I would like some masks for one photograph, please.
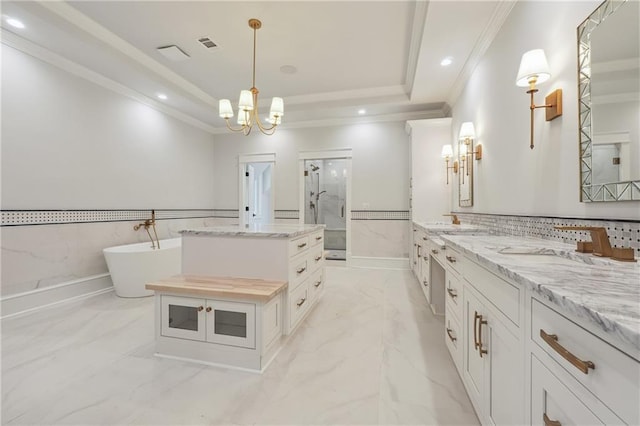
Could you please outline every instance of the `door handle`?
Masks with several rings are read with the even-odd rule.
[[[485,320],[483,320],[483,316],[479,314],[478,319],[479,319],[478,324],[478,349],[480,358],[482,358],[483,354],[487,354],[489,350],[483,349],[482,344],[483,346],[482,339],[482,325],[485,325],[489,323]]]
[[[543,419],[545,426],[561,426],[561,422],[559,421],[550,420],[546,413],[543,414]]]
[[[452,342],[454,342],[458,339],[452,335],[452,329],[448,328],[446,328],[446,333],[447,331],[448,336]]]
[[[590,361],[586,361],[582,360],[573,354],[568,350],[561,345],[558,341],[558,336],[554,334],[548,334],[542,329],[540,329],[540,335],[543,340],[553,349],[564,358],[581,371],[585,374],[588,374],[588,369],[595,369],[594,363]]]
[[[457,296],[457,292],[454,292],[451,288],[447,288],[447,291],[450,297],[452,298],[456,298]]]

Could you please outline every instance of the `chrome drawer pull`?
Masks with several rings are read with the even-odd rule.
[[[306,269],[306,267],[302,267],[304,268],[301,268],[296,271],[298,275],[299,274],[302,274]]]
[[[454,342],[458,339],[452,335],[452,329],[448,328],[446,328],[446,333],[447,331],[448,336],[452,342]]]
[[[540,329],[540,334],[541,338],[559,354],[577,368],[585,374],[589,374],[588,373],[589,368],[595,369],[594,363],[590,361],[584,361],[580,359],[565,348],[558,342],[558,336],[554,334],[548,334],[542,329]]]
[[[455,263],[456,261],[456,259],[452,256],[446,256],[447,261],[449,261],[451,263]]]
[[[543,414],[543,419],[545,426],[561,426],[561,422],[559,421],[550,420],[546,413]]]
[[[298,244],[297,246],[299,249],[303,248],[308,244],[306,243],[300,243],[302,244]]]
[[[432,254],[438,254],[439,252],[438,250],[434,249],[431,250]]]
[[[305,303],[306,299],[307,298],[302,298],[298,303],[297,301],[297,306],[300,307]]]
[[[322,281],[318,281],[314,284],[314,288],[315,286],[316,288],[320,286],[322,283]]]

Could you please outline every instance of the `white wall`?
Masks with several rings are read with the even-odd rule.
[[[478,142],[483,144],[483,159],[476,162],[476,173],[474,185],[474,206],[470,208],[458,207],[457,189],[453,191],[452,206],[457,211],[485,213],[620,219],[639,219],[640,206],[639,202],[593,203],[580,203],[579,198],[579,160],[577,82],[577,41],[576,28],[602,1],[597,0],[581,2],[537,2],[531,1],[517,2],[505,23],[468,82],[463,92],[453,106],[452,142],[456,140],[462,122],[474,121]],[[545,95],[557,88],[563,89],[563,116],[550,122],[544,121],[544,111],[538,109],[535,116],[535,149],[529,150],[529,98],[525,88],[517,87],[515,81],[521,57],[524,52],[536,48],[544,48],[553,75],[549,81],[539,86],[536,103],[543,104]]]
[[[352,164],[352,210],[368,209],[377,210],[408,210],[408,198],[410,145],[409,138],[404,129],[404,122],[392,122],[390,123],[374,123],[318,128],[278,129],[273,137],[253,133],[247,137],[236,134],[216,135],[215,140],[214,176],[215,208],[237,209],[238,203],[238,155],[243,154],[276,153],[276,163],[274,174],[275,210],[299,210],[298,197],[301,178],[298,174],[299,152],[351,148],[353,157]]]
[[[147,106],[103,88],[8,46],[2,44],[2,209],[70,209],[211,208],[213,204],[213,136],[179,121]]]

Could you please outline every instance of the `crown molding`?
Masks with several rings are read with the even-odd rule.
[[[218,99],[211,96],[192,83],[182,77],[167,67],[156,61],[123,39],[108,30],[64,1],[38,1],[39,5],[62,18],[102,42],[138,63],[157,75],[168,81],[185,92],[197,99],[212,107],[218,107]]]
[[[65,71],[77,77],[82,78],[108,90],[129,98],[155,109],[192,126],[212,134],[216,133],[217,129],[214,127],[194,118],[189,115],[168,106],[144,95],[122,84],[108,78],[100,74],[66,58],[43,47],[14,34],[4,29],[1,29],[1,43],[47,63]]]
[[[468,57],[462,69],[453,85],[447,100],[447,104],[454,105],[466,85],[468,80],[478,64],[488,49],[516,3],[516,0],[500,0],[494,10],[489,23],[478,39],[471,53]]]
[[[428,9],[429,1],[417,1],[415,4],[414,18],[412,28],[406,71],[404,88],[406,93],[409,94],[412,92],[417,68],[420,50]]]

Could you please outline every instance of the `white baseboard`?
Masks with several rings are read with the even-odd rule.
[[[7,318],[25,314],[36,310],[84,298],[114,290],[109,272],[59,284],[4,297],[0,301],[0,318],[4,319]]]
[[[359,268],[388,269],[410,269],[409,258],[395,258],[373,257],[351,256],[349,260],[349,266]]]

